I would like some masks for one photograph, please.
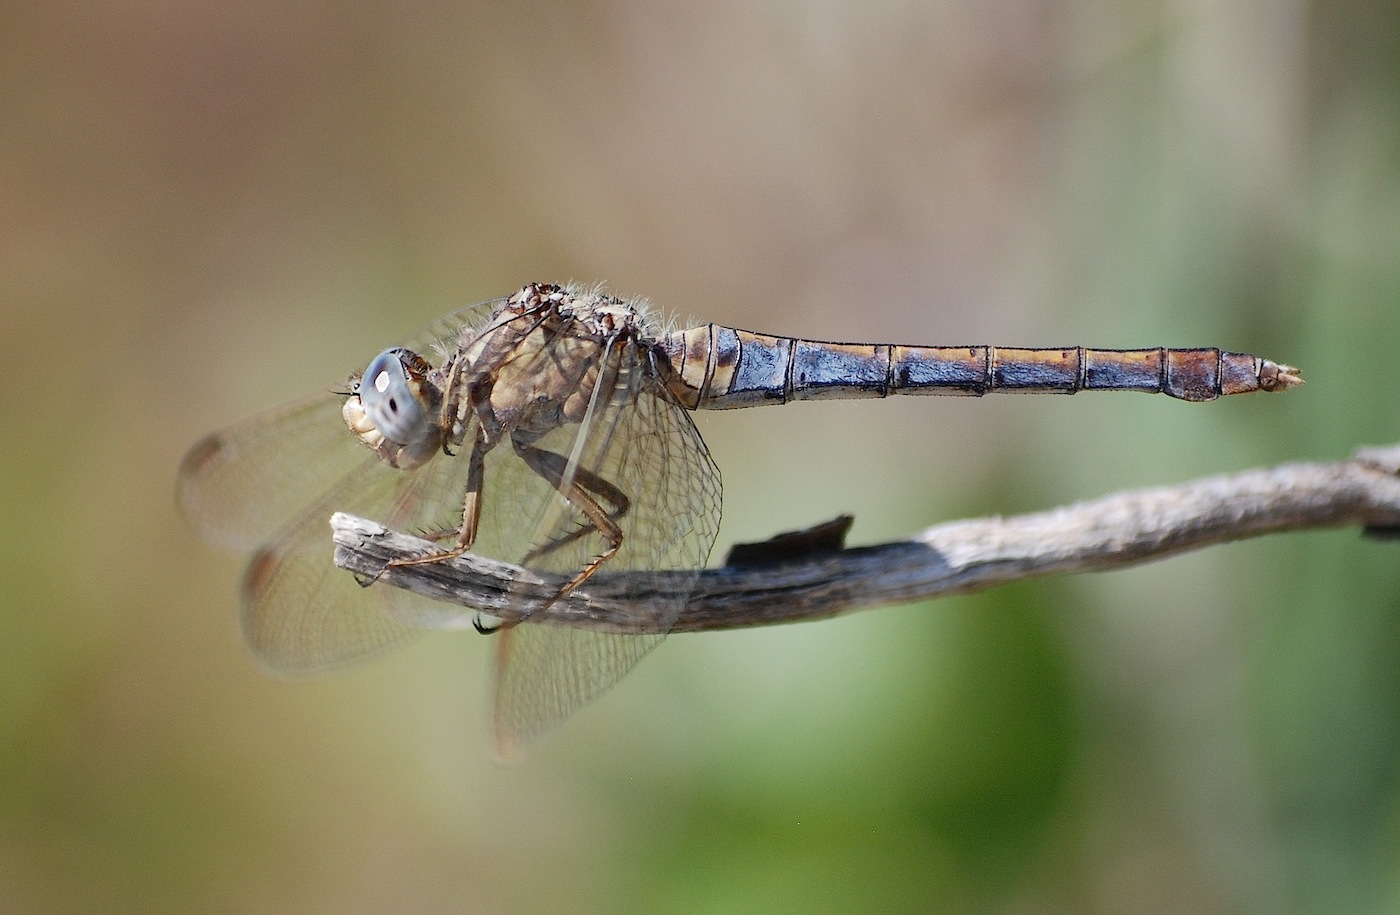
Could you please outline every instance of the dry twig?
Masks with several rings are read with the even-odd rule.
[[[685,610],[671,631],[716,630],[829,617],[853,610],[975,591],[1014,581],[1046,575],[1124,567],[1214,544],[1283,531],[1354,525],[1385,534],[1400,530],[1400,445],[1360,450],[1352,459],[1331,463],[1297,463],[1207,478],[1176,485],[1123,492],[1045,512],[959,521],[934,526],[907,540],[873,546],[808,553],[770,562],[708,569],[702,573]],[[387,569],[379,582],[488,612],[507,622],[518,621],[534,602],[552,597],[562,581],[507,564],[468,555],[454,561]],[[674,572],[601,574],[530,621],[614,631],[645,631],[652,626],[644,589],[665,590]],[[433,550],[432,544],[347,514],[332,517],[336,564],[363,575],[375,575],[389,560]]]

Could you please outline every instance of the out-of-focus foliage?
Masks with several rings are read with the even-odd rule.
[[[603,280],[675,314],[818,338],[1021,344],[1222,345],[1301,365],[1310,384],[1295,393],[1194,406],[1131,395],[802,405],[701,418],[728,489],[722,546],[854,511],[857,542],[884,539],[957,515],[1008,512],[1280,460],[1336,457],[1398,436],[1400,405],[1390,367],[1400,336],[1400,14],[1387,4],[915,2],[860,4],[188,4],[11,4],[0,11],[0,519],[0,910],[18,912],[694,911],[1367,912],[1400,906],[1400,555],[1351,531],[1280,536],[1142,568],[766,631],[675,638],[518,768],[489,764],[483,722],[487,645],[475,636],[434,636],[382,662],[313,684],[270,683],[242,655],[233,622],[240,561],[205,548],[180,524],[170,495],[179,455],[202,433],[358,369],[388,341],[447,310],[539,280]]]

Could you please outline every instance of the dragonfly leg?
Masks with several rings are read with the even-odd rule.
[[[580,586],[617,553],[623,542],[623,532],[618,522],[630,508],[630,501],[620,489],[598,475],[583,468],[575,467],[571,475],[566,475],[569,461],[561,455],[513,440],[512,444],[519,455],[534,471],[550,483],[566,500],[583,514],[589,524],[534,549],[521,562],[526,563],[584,537],[596,529],[608,542],[608,547],[591,561],[539,609],[544,609]],[[594,495],[611,504],[613,509],[610,513],[595,499]]]
[[[459,532],[460,528],[448,528],[444,529],[422,530],[417,533],[423,539],[436,542],[456,537]]]
[[[466,493],[464,497],[461,525],[453,532],[437,532],[440,536],[429,536],[435,540],[455,533],[453,546],[448,549],[410,558],[390,560],[380,574],[389,569],[440,562],[458,557],[470,550],[476,538],[480,516],[485,448],[480,441],[473,445],[469,461]]]

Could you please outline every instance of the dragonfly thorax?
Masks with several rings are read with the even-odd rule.
[[[441,393],[428,377],[432,367],[421,356],[402,348],[391,348],[378,355],[354,384],[352,392],[341,411],[348,428],[367,446],[393,467],[410,469],[423,465],[436,454],[442,443],[442,432],[438,420]]]

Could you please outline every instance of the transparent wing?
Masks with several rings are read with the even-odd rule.
[[[464,329],[475,332],[486,326],[508,297],[497,297],[463,307],[429,323],[397,344],[420,354],[436,365],[440,365],[445,354],[455,351]]]
[[[644,634],[614,634],[547,625],[520,625],[497,635],[493,731],[497,752],[504,757],[557,725],[619,680],[663,638],[687,602],[692,585],[707,560],[719,527],[721,487],[719,473],[688,414],[658,387],[638,349],[620,354],[630,362],[619,375],[615,391],[599,392],[598,407],[583,425],[554,431],[537,444],[560,455],[576,454],[578,467],[619,489],[630,504],[619,520],[624,539],[616,555],[597,574],[668,569],[694,572],[690,579],[661,601],[650,596],[657,632]],[[607,548],[606,541],[546,483],[545,497],[532,499],[535,520],[530,549],[560,544],[527,564],[542,571],[574,574]]]
[[[282,531],[306,508],[348,476],[377,461],[348,431],[340,415],[344,398],[328,388],[260,414],[201,439],[184,457],[177,478],[177,502],[188,521],[205,540],[235,549],[252,550]],[[456,347],[463,328],[482,327],[504,300],[499,298],[471,305],[438,319],[411,336],[403,345],[433,359]]]
[[[282,674],[306,673],[368,657],[408,637],[414,628],[383,609],[389,589],[362,589],[352,575],[335,567],[328,519],[336,511],[352,512],[399,529],[431,529],[442,519],[460,518],[466,462],[442,455],[415,471],[395,471],[363,447],[346,428],[340,414],[344,399],[328,390],[274,409],[200,440],[181,462],[176,499],[189,522],[206,540],[240,549],[258,548],[246,572],[243,588],[243,630],[250,649],[267,668]],[[460,309],[423,328],[403,344],[433,359],[456,348],[464,328],[482,327],[504,300],[498,298]],[[412,604],[415,598],[394,593],[394,600]]]
[[[291,522],[319,495],[378,460],[351,436],[340,416],[343,399],[326,390],[279,407],[203,438],[185,455],[178,474],[177,501],[188,522],[205,540],[234,549],[247,551],[264,543]]]
[[[329,520],[333,511],[345,511],[368,517],[382,516],[405,481],[395,478],[393,469],[376,461],[362,472],[348,477],[309,508],[292,525],[254,554],[246,572],[242,592],[242,628],[246,644],[259,662],[270,671],[286,677],[313,673],[374,656],[407,639],[416,630],[383,607],[377,589],[361,587],[354,576],[334,565]]]
[[[285,677],[313,673],[372,657],[403,641],[424,628],[463,625],[472,612],[392,587],[362,587],[353,575],[335,565],[329,522],[332,513],[341,511],[376,520],[395,530],[419,532],[448,530],[460,523],[464,485],[465,457],[441,455],[423,467],[409,472],[395,470],[377,459],[342,482],[310,508],[295,523],[254,556],[244,581],[242,622],[245,639],[256,658],[270,670]]]

